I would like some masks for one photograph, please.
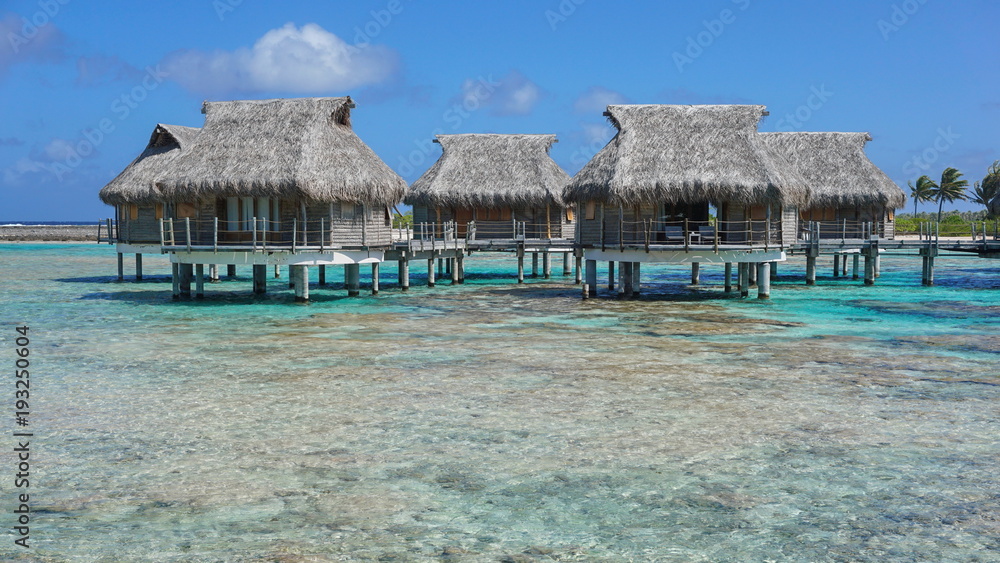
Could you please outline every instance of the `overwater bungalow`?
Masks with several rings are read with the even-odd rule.
[[[619,133],[575,176],[564,193],[564,199],[578,206],[577,244],[584,250],[589,291],[596,292],[596,261],[620,262],[619,289],[628,295],[638,287],[637,264],[644,262],[725,263],[728,281],[732,263],[740,264],[741,292],[748,291],[749,264],[761,264],[769,272],[768,263],[785,260],[784,245],[791,242],[784,228],[783,218],[809,201],[805,181],[765,147],[757,132],[758,123],[767,113],[762,105],[694,106],[663,105],[613,105],[605,114]],[[713,206],[717,212],[716,222],[710,216]],[[764,286],[760,297],[766,297],[769,290]],[[697,280],[697,266],[692,277]]]
[[[795,168],[808,183],[810,194],[808,203],[798,211],[798,231],[800,241],[814,235],[824,239],[866,239],[873,235],[891,239],[895,237],[894,224],[895,210],[905,204],[905,193],[865,155],[865,145],[873,138],[867,133],[845,133],[783,132],[779,133],[762,133],[761,137],[768,147]]]
[[[496,239],[560,239],[573,237],[574,218],[573,209],[562,202],[562,191],[571,178],[549,155],[549,149],[557,141],[553,135],[459,134],[455,135],[438,135],[435,141],[442,146],[442,154],[438,161],[409,188],[404,202],[413,206],[415,235],[430,234],[440,235],[445,226],[453,222],[457,237],[480,241]]]
[[[168,202],[161,197],[155,186],[155,181],[167,172],[173,161],[184,151],[188,149],[201,129],[174,125],[158,124],[152,133],[148,144],[141,154],[99,192],[100,200],[115,208],[115,221],[109,222],[104,241],[117,244],[119,267],[119,279],[123,278],[122,255],[131,253],[136,255],[136,278],[142,279],[142,253],[160,252],[160,220],[166,216]]]
[[[266,265],[288,265],[298,300],[308,299],[308,266],[345,265],[349,293],[358,294],[358,264],[373,264],[373,291],[377,291],[377,268],[392,240],[390,207],[401,201],[407,185],[354,133],[351,124],[351,109],[355,107],[350,97],[217,102],[204,103],[205,124],[189,150],[182,151],[155,184],[155,191],[166,204],[160,237],[163,251],[168,252],[179,273],[175,278],[175,295],[189,293],[192,264],[197,267],[200,288],[201,264],[254,265],[255,292],[263,292]]]

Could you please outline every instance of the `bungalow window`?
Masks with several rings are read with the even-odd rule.
[[[591,201],[586,203],[586,207],[585,214],[586,220],[596,220],[596,203]]]
[[[176,205],[177,217],[182,219],[185,218],[194,218],[196,215],[195,204],[183,202]]]
[[[355,207],[353,204],[342,202],[340,205],[341,217],[339,218],[346,220],[355,220]]]
[[[567,223],[568,222],[572,222],[574,219],[574,213],[573,208],[569,207],[568,206],[565,210],[565,215]]]
[[[280,205],[278,199],[266,198],[236,197],[227,197],[224,203],[225,211],[225,228],[230,231],[249,231],[254,229],[253,221],[256,217],[258,228],[273,231],[280,231]]]
[[[154,207],[155,219],[158,220],[162,219],[164,216],[164,211],[163,204],[157,203]]]
[[[139,210],[138,205],[134,204],[130,204],[128,207],[128,211],[129,219],[133,221],[138,220]]]

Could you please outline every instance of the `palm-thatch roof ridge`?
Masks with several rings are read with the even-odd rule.
[[[881,206],[887,208],[900,208],[905,204],[906,196],[902,189],[897,185],[866,156],[864,147],[873,138],[867,133],[851,133],[781,132],[777,133],[762,133],[761,137],[769,148],[795,168],[807,180],[810,191],[810,200],[807,207],[814,208],[865,206]]]
[[[160,194],[155,189],[155,181],[168,171],[172,161],[183,152],[189,149],[200,130],[199,128],[162,124],[158,124],[151,135],[150,140],[144,151],[99,192],[101,201],[110,205],[135,204],[148,204],[160,200]]]
[[[208,102],[204,103],[205,124],[193,148],[178,158],[171,172],[156,182],[164,197],[172,199],[193,199],[234,196],[303,199],[309,201],[350,201],[389,206],[400,201],[406,188],[406,182],[384,163],[352,130],[349,111],[355,106],[349,97]]]
[[[619,132],[574,178],[563,196],[570,202],[598,201],[614,205],[630,205],[655,202],[692,203],[708,201],[717,203],[802,205],[807,200],[808,192],[801,177],[764,147],[758,136],[757,128],[760,121],[768,113],[763,105],[611,105],[606,114]]]
[[[571,177],[549,156],[549,150],[556,141],[555,135],[499,134],[460,134],[435,136],[442,147],[442,157],[411,186],[405,199],[408,204],[488,209],[493,208],[525,208],[549,205],[563,206],[561,194]]]

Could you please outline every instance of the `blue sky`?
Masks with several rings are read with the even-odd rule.
[[[992,162],[1000,157],[1000,37],[996,30],[1000,6],[995,0],[692,1],[518,0],[483,2],[392,0],[337,2],[210,0],[150,3],[70,0],[10,1],[0,8],[0,220],[96,220],[112,212],[97,199],[97,191],[141,152],[157,122],[200,127],[202,100],[351,95],[357,103],[352,119],[357,133],[393,168],[411,183],[437,159],[441,150],[429,141],[435,133],[557,133],[560,142],[551,149],[554,159],[573,175],[614,133],[601,113],[608,103],[755,103],[770,108],[760,130],[869,131],[875,139],[866,148],[871,159],[902,186],[924,173],[937,177],[946,166],[959,167],[970,181],[981,179]]]

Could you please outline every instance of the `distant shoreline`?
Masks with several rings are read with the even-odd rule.
[[[96,242],[98,227],[95,223],[91,225],[20,225],[0,226],[0,242]]]

